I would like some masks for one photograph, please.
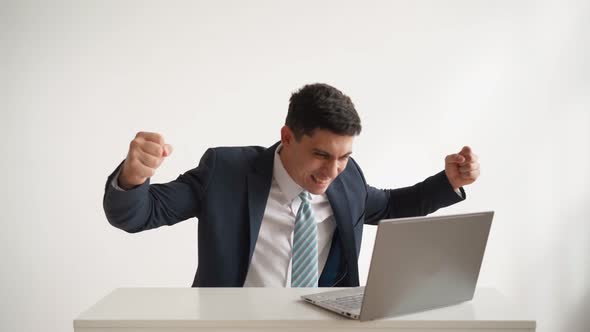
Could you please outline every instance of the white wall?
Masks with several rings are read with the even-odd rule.
[[[162,1],[156,4],[143,1],[1,1],[0,6],[0,173],[1,231],[0,236],[0,331],[71,331],[73,318],[113,288],[127,286],[190,286],[196,265],[196,220],[131,236],[108,225],[101,208],[105,178],[124,157],[130,140],[138,130],[160,131],[176,149],[153,180],[162,183],[195,166],[206,147],[224,145],[269,145],[278,140],[290,93],[307,82],[330,82],[352,97],[363,120],[364,132],[355,142],[354,153],[370,182],[379,187],[394,187],[412,184],[442,169],[444,156],[469,143],[481,157],[482,173],[480,180],[468,189],[468,200],[438,214],[494,209],[496,216],[479,284],[496,287],[538,317],[538,331],[582,331],[590,326],[590,233],[587,206],[590,202],[590,3],[586,1],[314,1]],[[361,258],[362,283],[365,281],[374,232],[368,228]]]

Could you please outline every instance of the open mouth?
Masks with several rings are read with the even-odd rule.
[[[318,179],[316,176],[312,175],[311,176],[312,179],[316,184],[321,185],[326,185],[330,183],[330,178]]]

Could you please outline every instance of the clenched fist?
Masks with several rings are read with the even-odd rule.
[[[470,147],[464,146],[459,153],[446,156],[445,161],[445,172],[450,183],[455,190],[466,185],[473,183],[480,176],[480,166],[477,155],[473,153]]]
[[[147,179],[155,174],[155,170],[161,165],[165,157],[169,156],[173,150],[171,145],[165,143],[164,138],[159,133],[139,132],[133,140],[131,141],[127,157],[124,163],[118,179],[119,186],[127,190],[144,183]]]

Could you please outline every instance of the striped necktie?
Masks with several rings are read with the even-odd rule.
[[[303,191],[299,195],[301,203],[295,219],[293,242],[292,269],[291,278],[291,287],[317,287],[318,277],[318,245],[317,226],[314,219],[313,211],[311,210],[310,195],[307,191]]]

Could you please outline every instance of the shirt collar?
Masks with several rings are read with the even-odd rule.
[[[288,173],[285,168],[281,160],[279,153],[282,148],[282,144],[279,144],[275,151],[273,170],[273,175],[281,191],[288,202],[292,202],[304,189],[295,182]]]

